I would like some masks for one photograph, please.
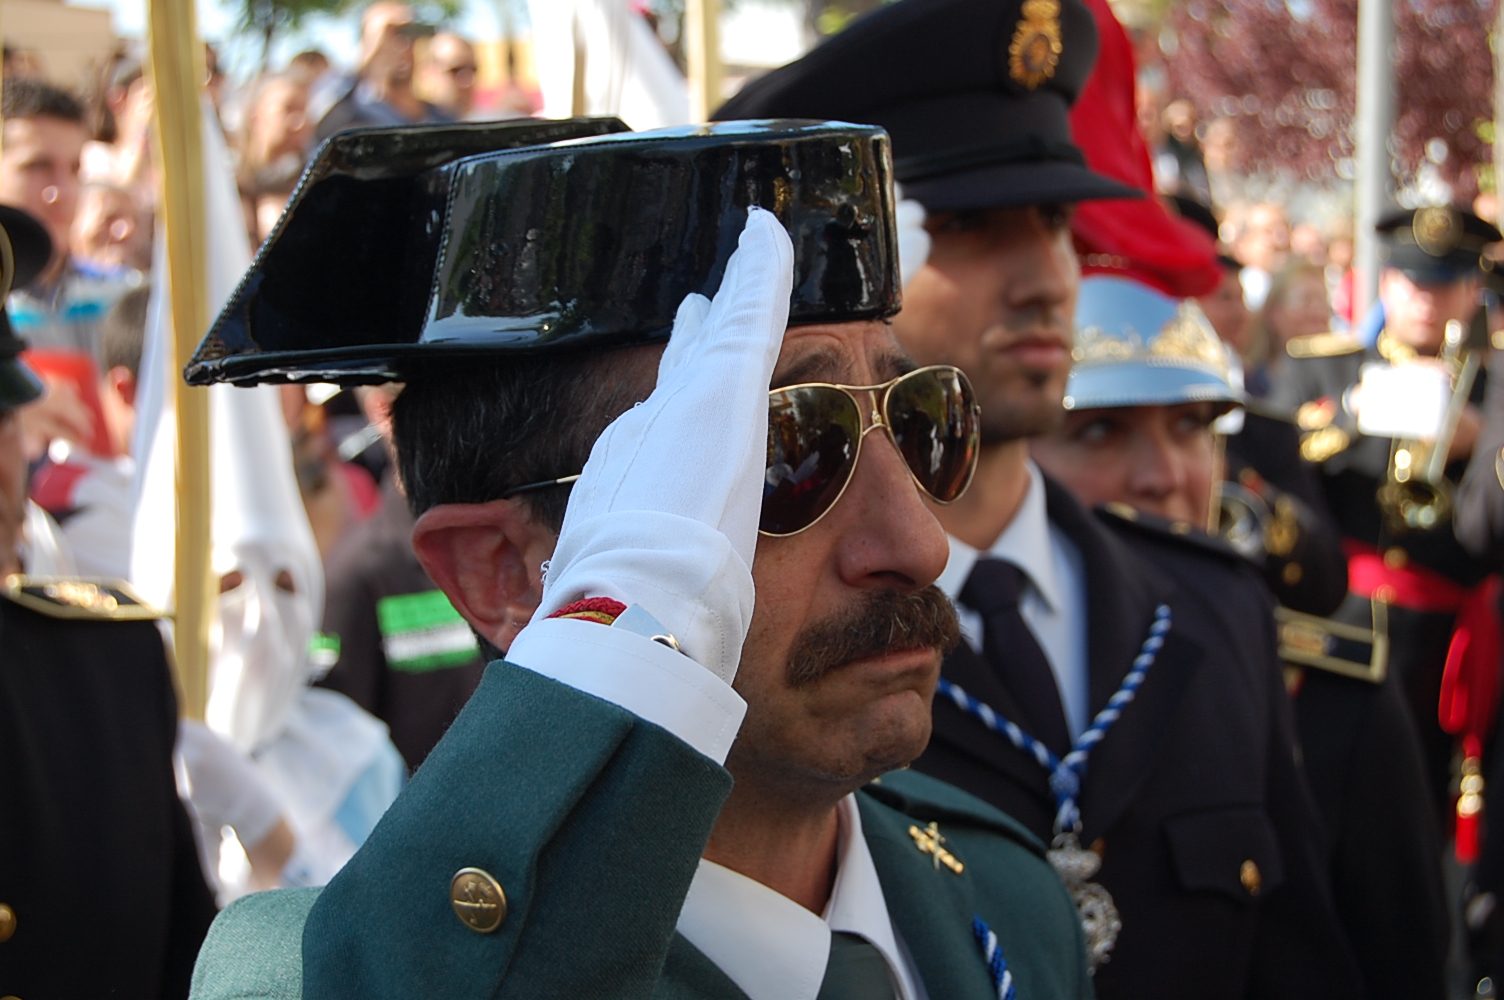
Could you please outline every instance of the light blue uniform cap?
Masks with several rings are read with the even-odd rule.
[[[1177,300],[1135,281],[1114,276],[1094,275],[1082,279],[1075,321],[1074,361],[1063,405],[1071,410],[1146,405],[1169,405],[1204,401],[1239,404],[1244,396],[1232,381],[1225,349],[1194,299]]]

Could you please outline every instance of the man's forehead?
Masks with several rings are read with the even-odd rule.
[[[76,139],[80,148],[87,139],[87,131],[83,124],[50,115],[36,115],[27,117],[17,117],[4,119],[3,126],[7,143],[17,143],[29,140],[41,142],[64,133],[69,139]]]
[[[772,381],[773,388],[810,382],[825,382],[850,385],[874,384],[884,382],[913,369],[915,364],[899,345],[888,322],[868,322],[790,327],[786,334]]]

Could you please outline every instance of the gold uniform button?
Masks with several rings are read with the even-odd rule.
[[[1257,896],[1261,888],[1261,873],[1256,863],[1252,860],[1245,860],[1241,865],[1239,875],[1241,883],[1250,896]]]
[[[493,932],[501,926],[507,916],[507,905],[505,895],[498,881],[486,871],[478,868],[463,868],[456,873],[451,882],[451,903],[456,915],[464,925],[475,932],[484,934]]]
[[[1390,548],[1383,553],[1383,561],[1386,567],[1393,569],[1404,568],[1408,563],[1409,559],[1406,550],[1400,547],[1396,546]]]
[[[0,944],[8,941],[14,934],[17,924],[17,919],[14,911],[9,905],[0,903]]]
[[[1281,571],[1281,578],[1286,585],[1293,586],[1299,583],[1303,577],[1303,568],[1297,563],[1292,562],[1286,564]]]

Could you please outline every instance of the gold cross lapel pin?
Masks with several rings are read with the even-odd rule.
[[[920,851],[931,856],[934,869],[938,871],[942,864],[955,874],[961,874],[964,870],[964,865],[949,851],[944,848],[946,838],[939,832],[938,822],[931,822],[926,829],[912,824],[907,831]]]

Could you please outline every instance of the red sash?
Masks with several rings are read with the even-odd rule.
[[[1349,559],[1349,584],[1351,592],[1422,613],[1455,613],[1456,619],[1446,659],[1438,707],[1438,721],[1443,730],[1460,738],[1463,752],[1461,793],[1457,802],[1455,852],[1459,861],[1468,865],[1476,861],[1483,786],[1480,761],[1484,740],[1492,728],[1497,702],[1504,633],[1498,615],[1501,578],[1496,574],[1467,589],[1437,572],[1418,565],[1388,566],[1378,549],[1346,539],[1342,546]]]

